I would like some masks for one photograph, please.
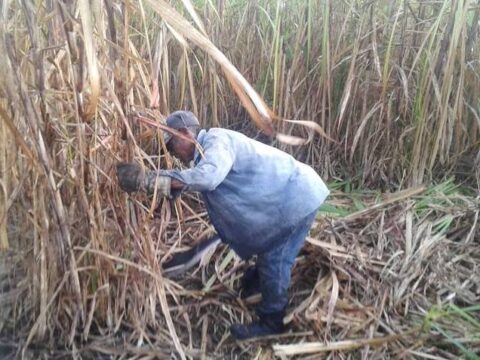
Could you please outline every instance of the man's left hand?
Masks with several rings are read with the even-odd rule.
[[[144,172],[140,166],[134,163],[127,163],[121,162],[117,164],[117,176],[120,188],[124,191],[128,193],[134,192],[139,190],[144,180],[145,175]]]
[[[158,195],[169,198],[171,195],[171,177],[159,175],[154,171],[148,171],[145,173],[143,169],[138,165],[134,163],[117,163],[117,175],[119,184],[121,189],[129,193],[137,191],[143,191],[149,194],[153,194],[156,190]]]

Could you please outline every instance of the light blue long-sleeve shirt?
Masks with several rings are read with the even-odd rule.
[[[183,191],[197,191],[202,193],[210,219],[222,240],[227,243],[243,258],[263,252],[279,244],[297,223],[320,207],[330,192],[323,181],[311,167],[297,161],[293,157],[282,151],[249,138],[241,133],[219,128],[213,128],[207,131],[202,129],[196,139],[203,149],[203,156],[196,151],[194,158],[194,167],[187,170],[161,170],[160,175],[167,175],[179,180],[185,184]]]

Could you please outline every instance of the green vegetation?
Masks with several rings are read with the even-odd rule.
[[[440,307],[436,306],[432,307],[428,312],[425,317],[423,328],[425,332],[434,331],[438,333],[447,340],[447,344],[455,346],[466,359],[475,360],[480,359],[480,356],[470,350],[461,342],[456,339],[456,336],[459,337],[465,336],[471,339],[472,343],[480,341],[480,305],[465,307],[461,308],[452,304],[448,304]],[[451,333],[459,330],[463,330],[457,336]],[[474,332],[469,334],[471,328]],[[439,346],[445,346],[444,343]]]

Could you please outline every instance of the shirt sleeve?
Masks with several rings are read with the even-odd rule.
[[[213,191],[221,184],[232,168],[235,157],[234,152],[227,139],[216,137],[212,137],[204,142],[203,151],[203,155],[195,167],[187,170],[161,170],[158,175],[164,175],[172,177],[184,183],[185,184],[184,191],[196,191],[200,192]]]

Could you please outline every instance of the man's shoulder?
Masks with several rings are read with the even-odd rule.
[[[244,136],[241,133],[231,130],[223,128],[214,127],[207,129],[207,134],[210,135],[214,136],[217,135],[224,136],[231,135],[229,136],[236,135],[240,135]]]
[[[231,142],[232,141],[248,141],[249,138],[242,134],[238,132],[232,130],[221,128],[211,128],[206,131],[205,136],[205,140],[209,141],[216,140],[222,140]]]

